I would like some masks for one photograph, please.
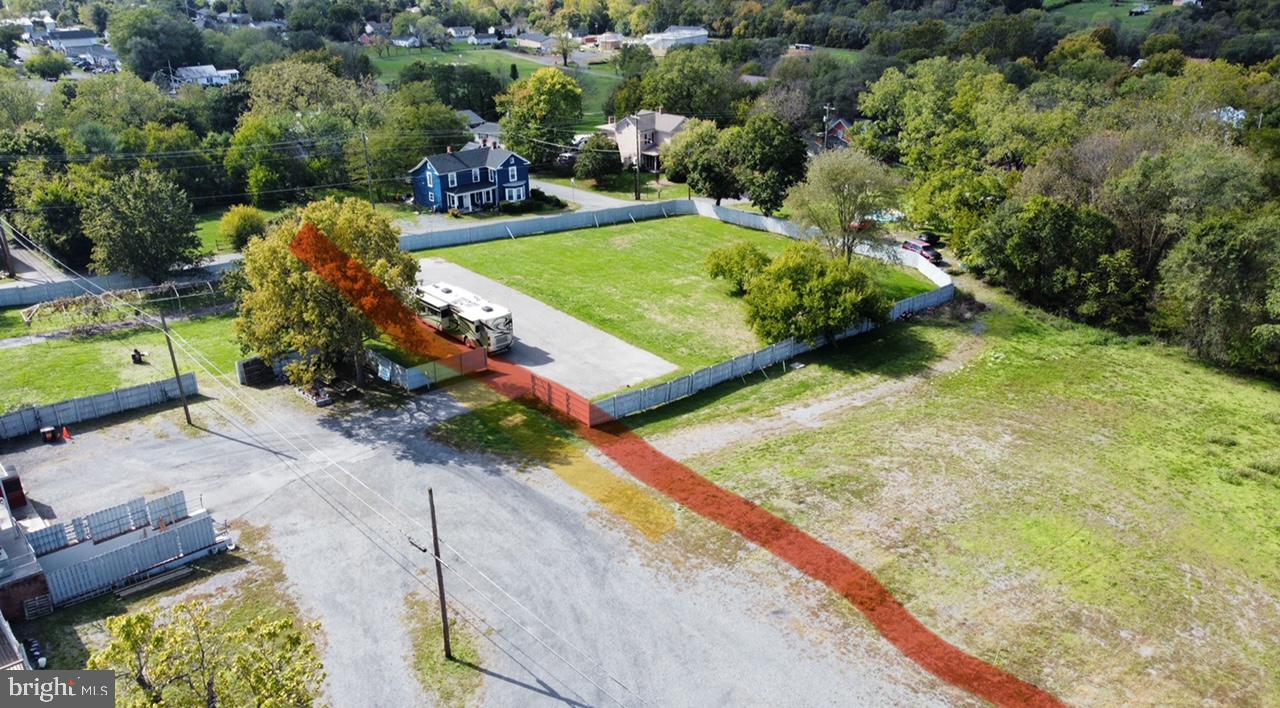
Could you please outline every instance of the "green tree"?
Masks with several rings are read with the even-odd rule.
[[[243,185],[256,204],[273,203],[281,196],[276,190],[284,189],[296,180],[305,179],[306,168],[301,156],[287,150],[280,149],[289,133],[289,121],[282,117],[247,114],[242,120],[234,135],[224,158],[224,165],[228,176],[236,185]]]
[[[734,245],[713,250],[707,256],[705,267],[710,277],[729,281],[733,289],[733,294],[740,295],[746,292],[751,281],[763,271],[770,263],[770,257],[756,246],[748,242],[742,242]]]
[[[770,216],[781,207],[789,189],[804,177],[807,157],[805,143],[791,127],[771,114],[755,114],[750,117],[740,129],[731,133],[727,131],[722,137],[737,173],[738,180],[755,206],[766,216]]]
[[[92,122],[100,123],[111,131],[118,132],[130,127],[140,127],[151,122],[159,122],[170,108],[170,101],[155,85],[126,72],[97,75],[75,82],[74,98],[67,103],[58,125],[71,128]]]
[[[714,148],[719,138],[720,132],[713,121],[694,118],[687,120],[682,130],[673,137],[670,142],[661,147],[662,164],[668,180],[678,183],[683,183],[687,181],[694,160],[703,153]]]
[[[711,148],[694,153],[688,162],[687,182],[691,190],[714,200],[718,207],[724,198],[735,198],[740,195],[742,188],[732,164],[732,156],[721,139]]]
[[[881,292],[868,261],[844,261],[830,258],[810,241],[790,245],[752,281],[745,297],[748,323],[761,338],[771,343],[792,337],[811,342],[831,338],[865,319],[882,321],[888,312],[888,303]]]
[[[582,180],[592,180],[598,185],[605,179],[618,175],[622,170],[622,164],[617,145],[607,136],[600,134],[594,134],[588,139],[579,152],[574,172],[576,178]]]
[[[105,33],[108,27],[110,12],[107,6],[101,3],[95,2],[90,4],[81,5],[79,9],[79,17],[82,24],[92,27],[97,34],[101,35]]]
[[[510,66],[509,73],[509,77],[512,82],[516,81],[520,78],[518,69],[517,65],[513,62]]]
[[[1280,299],[1276,290],[1280,279],[1280,259],[1275,248],[1276,235],[1280,232],[1280,219],[1273,212],[1251,218],[1239,211],[1209,218],[1193,228],[1175,246],[1161,266],[1158,289],[1156,326],[1181,342],[1198,355],[1221,365],[1276,373],[1280,360],[1280,341],[1274,335],[1280,323]]]
[[[165,69],[202,63],[204,56],[203,36],[186,16],[153,6],[120,8],[109,15],[108,30],[112,44],[124,65],[140,77],[149,80],[155,72]]]
[[[23,31],[20,25],[0,25],[0,52],[11,60],[18,58],[17,47],[18,43],[22,37]]]
[[[642,82],[645,107],[688,116],[706,118],[722,123],[728,122],[731,116],[731,106],[739,91],[737,78],[731,70],[720,62],[711,48],[696,48],[672,53],[644,75]]]
[[[64,152],[62,145],[54,134],[32,123],[15,130],[0,131],[0,155],[4,155],[6,159],[0,160],[0,210],[12,209],[15,204],[11,183],[12,177],[17,166],[23,163],[25,157],[47,157],[54,160],[61,158]]]
[[[306,706],[318,701],[325,673],[313,643],[290,619],[272,620],[259,616],[240,629],[228,629],[226,623],[213,621],[204,603],[184,602],[165,609],[141,609],[106,619],[109,642],[89,658],[88,668],[113,670],[117,675],[118,703],[129,706],[180,705],[208,705]]]
[[[14,171],[11,180],[13,203],[20,211],[16,215],[17,224],[25,234],[72,268],[79,271],[89,265],[92,255],[92,244],[84,230],[82,220],[83,210],[93,194],[102,187],[102,178],[89,166],[73,165],[69,171],[62,172],[42,160],[22,160]]]
[[[219,234],[221,238],[231,243],[237,251],[242,250],[252,238],[264,234],[267,228],[266,213],[254,207],[246,205],[237,205],[231,207],[221,218],[219,222]]]
[[[793,186],[784,202],[792,219],[805,228],[816,230],[832,255],[850,262],[858,247],[875,248],[880,245],[876,215],[895,205],[900,182],[884,165],[869,155],[855,148],[822,153],[811,160],[805,180]]]
[[[435,154],[462,147],[471,137],[463,120],[456,111],[435,100],[427,85],[419,83],[403,88],[392,95],[378,124],[363,135],[354,137],[347,143],[347,168],[352,182],[365,183],[371,176],[375,185],[375,192],[380,193],[389,185],[391,189],[401,189],[397,185],[402,177],[426,155]]]
[[[640,43],[624,45],[613,61],[615,72],[625,78],[641,77],[658,64],[647,44]]]
[[[122,272],[160,283],[176,268],[192,267],[199,264],[201,243],[195,232],[195,220],[187,195],[170,180],[155,172],[137,171],[118,177],[90,197],[83,213],[84,232],[93,243],[92,266],[99,273]]]
[[[44,98],[25,81],[6,77],[0,73],[0,136],[11,133],[23,125],[36,119],[40,111],[39,107]]]
[[[361,101],[359,89],[354,81],[338,77],[322,65],[310,62],[287,60],[258,67],[249,72],[250,90],[250,111],[260,114],[304,114],[323,112],[346,119],[354,119]]]
[[[507,91],[497,97],[498,110],[505,115],[500,121],[506,146],[536,164],[545,164],[559,152],[565,136],[564,130],[579,120],[582,114],[582,89],[574,79],[558,69],[549,67],[537,70],[528,78],[512,84]]]
[[[972,264],[977,272],[993,281],[1004,285],[1024,300],[1050,311],[1070,316],[1079,316],[1091,274],[1099,268],[1099,258],[1113,251],[1116,241],[1115,227],[1105,216],[1089,208],[1079,208],[1044,197],[1035,197],[1020,207],[1009,203],[990,218],[985,228],[978,232],[974,245]],[[1094,312],[1094,319],[1106,319],[1110,315]]]
[[[308,204],[291,218],[282,221],[261,238],[253,239],[246,248],[243,267],[248,287],[241,297],[236,327],[238,340],[244,350],[271,360],[292,353],[306,353],[307,357],[288,366],[289,379],[299,386],[312,386],[319,378],[333,376],[338,362],[353,362],[358,377],[362,376],[359,361],[367,338],[377,336],[377,327],[356,306],[298,259],[289,248],[302,223],[313,224],[343,251],[360,262],[394,293],[409,293],[415,284],[417,264],[413,257],[400,251],[398,230],[366,200],[331,198]]]
[[[26,61],[25,66],[27,71],[41,78],[48,79],[56,79],[71,72],[72,68],[70,61],[63,55],[46,49],[42,49]]]

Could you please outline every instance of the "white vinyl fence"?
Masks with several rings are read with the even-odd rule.
[[[172,377],[163,380],[42,406],[28,407],[0,416],[0,439],[13,438],[36,431],[45,426],[59,427],[118,413],[154,405],[178,399],[179,393],[177,383]],[[182,374],[183,389],[188,396],[198,393],[197,381],[194,373]]]
[[[392,383],[408,391],[416,391],[468,373],[486,370],[488,361],[486,350],[480,349],[468,351],[447,359],[428,362],[419,366],[407,367],[397,363],[385,356],[367,348],[366,353],[367,360],[375,370],[379,379]]]
[[[596,211],[581,212],[501,222],[479,226],[402,235],[401,249],[409,251],[528,236],[657,218],[696,215],[755,230],[765,231],[797,239],[806,237],[801,228],[789,221],[716,205],[708,201],[672,200],[632,205]],[[820,346],[789,339],[768,347],[700,370],[670,381],[616,395],[592,404],[610,417],[616,419],[667,404],[720,384],[786,361]],[[859,248],[860,255],[915,269],[936,285],[937,289],[896,302],[889,315],[891,321],[947,303],[954,298],[954,286],[951,277],[919,255],[899,249],[879,250]],[[863,322],[835,337],[839,340],[867,332],[875,327],[874,323]],[[408,379],[409,373],[397,374],[394,367],[405,369],[388,361],[390,373]]]

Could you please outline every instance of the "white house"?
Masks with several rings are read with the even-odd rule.
[[[173,83],[178,86],[192,84],[203,86],[224,86],[240,79],[240,72],[234,69],[218,70],[212,65],[198,65],[176,68],[173,74]]]
[[[672,25],[663,32],[643,35],[643,40],[650,48],[655,57],[664,57],[670,49],[680,46],[699,45],[706,44],[709,36],[708,31],[703,27],[680,26]]]
[[[417,36],[411,35],[399,37],[392,37],[391,42],[394,46],[406,48],[419,48],[421,45],[421,41]]]
[[[660,169],[660,149],[684,128],[688,119],[681,115],[644,110],[616,122],[600,126],[598,130],[614,139],[618,146],[619,154],[624,165],[634,166],[638,158],[642,169],[655,172]]]
[[[528,32],[517,37],[516,42],[517,47],[532,51],[538,53],[546,53],[553,50],[554,42],[553,38],[541,33],[535,32]]]
[[[477,46],[493,46],[498,44],[501,40],[495,33],[476,33],[467,38],[468,45]]]
[[[596,44],[599,49],[607,51],[618,50],[622,48],[625,38],[622,34],[614,32],[606,32],[596,36]]]
[[[476,34],[475,28],[470,26],[446,27],[446,33],[451,37],[455,39],[466,39]]]

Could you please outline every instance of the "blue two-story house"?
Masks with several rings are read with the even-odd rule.
[[[517,154],[501,148],[476,148],[424,157],[409,173],[416,204],[434,211],[447,211],[453,209],[463,212],[496,208],[500,203],[524,201],[529,195],[528,175],[530,162]]]

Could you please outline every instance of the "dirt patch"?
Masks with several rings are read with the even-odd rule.
[[[850,386],[807,401],[781,406],[773,416],[748,420],[737,420],[694,426],[658,436],[649,441],[658,449],[676,459],[684,460],[721,450],[730,446],[788,434],[799,430],[820,428],[845,411],[878,402],[890,402],[909,393],[933,377],[958,370],[978,357],[984,351],[980,336],[984,328],[980,322],[974,321],[969,332],[975,336],[966,339],[941,359],[933,363],[922,373],[896,379],[883,377],[871,387]]]

